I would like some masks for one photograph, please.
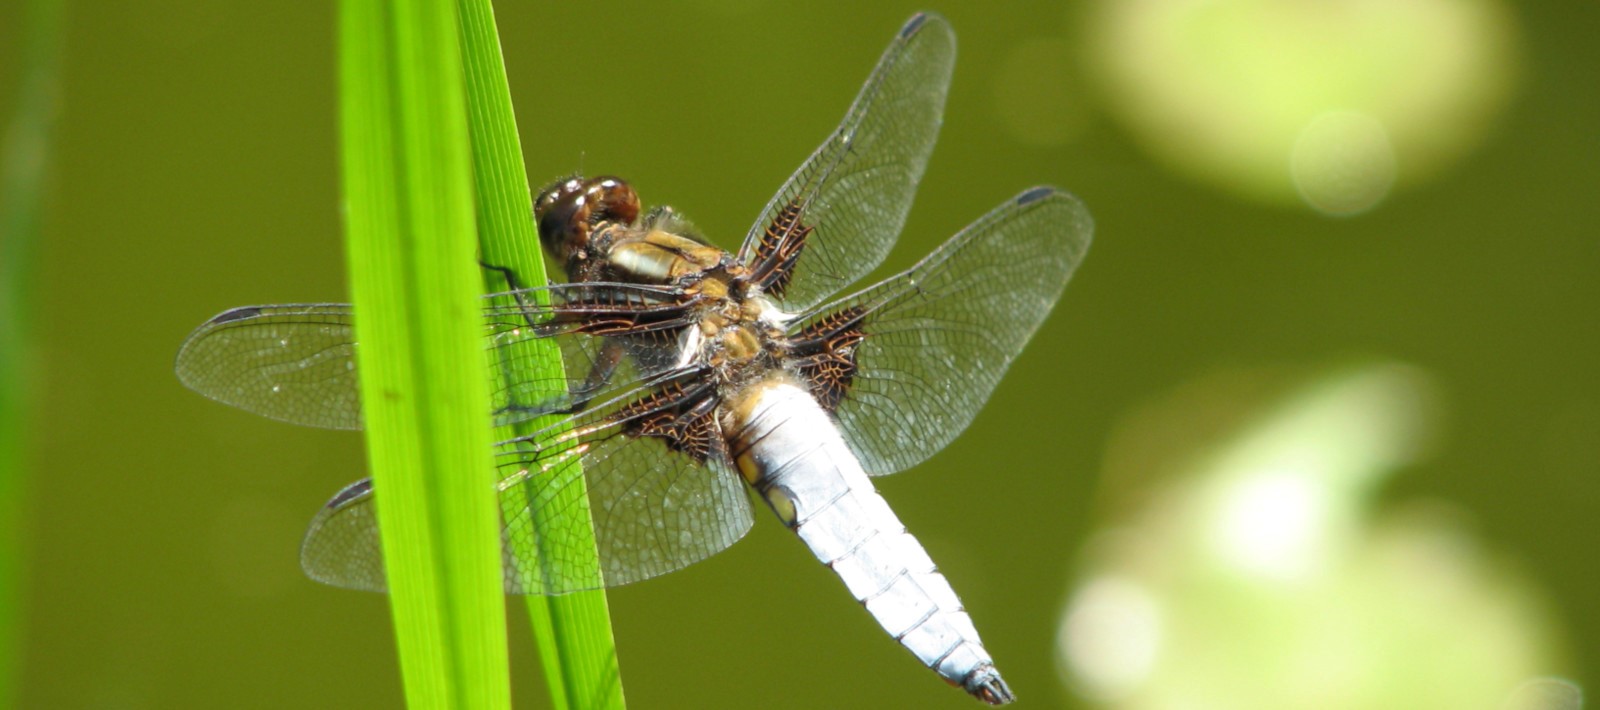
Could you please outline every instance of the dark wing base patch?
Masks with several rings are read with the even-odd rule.
[[[764,293],[781,298],[789,285],[796,265],[813,228],[800,222],[802,207],[800,201],[790,201],[773,219],[764,231],[756,248],[754,281]]]
[[[662,439],[669,449],[685,454],[702,465],[715,449],[718,442],[714,413],[718,400],[709,390],[702,388],[687,389],[676,383],[671,383],[651,394],[627,405],[611,416],[613,420],[623,422],[623,433],[631,437],[654,437]]]
[[[856,350],[866,336],[860,325],[867,308],[856,304],[808,323],[791,341],[792,365],[810,386],[820,405],[829,412],[834,412],[847,395],[857,370]]]

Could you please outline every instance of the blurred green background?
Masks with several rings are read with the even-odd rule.
[[[1032,707],[1502,707],[1522,679],[1554,676],[1586,688],[1600,683],[1600,317],[1600,7],[1590,3],[1256,0],[950,4],[696,1],[670,5],[505,2],[496,7],[532,182],[577,172],[625,175],[648,202],[674,205],[724,246],[734,246],[771,193],[833,127],[895,29],[914,9],[938,9],[957,29],[961,50],[940,143],[890,269],[901,268],[987,209],[1029,184],[1054,183],[1081,195],[1097,219],[1096,244],[1057,309],[967,433],[917,471],[878,481],[885,495],[953,581],[1013,689]],[[344,299],[331,4],[158,1],[68,5],[62,24],[58,116],[43,185],[33,308],[33,407],[15,504],[21,553],[14,702],[20,707],[394,707],[401,697],[385,599],[309,583],[297,570],[297,542],[316,506],[363,471],[359,436],[284,426],[199,398],[174,380],[170,361],[190,329],[230,305]],[[610,594],[624,683],[633,707],[975,707],[895,646],[801,545],[763,515],[748,539],[706,563]],[[1369,471],[1360,487],[1272,487],[1227,519],[1231,453],[1260,435],[1289,447],[1298,470]],[[1273,548],[1297,564],[1232,573],[1177,543],[1204,538],[1212,524],[1257,540],[1296,530],[1329,545]],[[1068,621],[1107,591],[1144,609],[1141,636],[1110,649]],[[13,121],[23,80],[26,3],[0,5],[0,117]],[[1379,387],[1302,443],[1291,421],[1352,381]],[[545,703],[519,605],[512,605],[513,674],[519,707]],[[1546,682],[1556,702],[1516,707],[1571,707],[1569,686]],[[1293,515],[1307,499],[1339,515]],[[1439,617],[1409,630],[1410,608]]]

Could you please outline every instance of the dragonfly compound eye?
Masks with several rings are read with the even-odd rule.
[[[541,242],[548,254],[560,262],[569,263],[584,258],[592,232],[603,223],[633,224],[640,212],[638,196],[625,181],[613,177],[579,178],[575,177],[553,184],[541,192],[535,204],[535,214]]]

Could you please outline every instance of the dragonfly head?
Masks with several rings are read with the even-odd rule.
[[[548,186],[538,196],[534,210],[541,243],[549,256],[565,266],[570,277],[581,262],[600,255],[591,254],[590,234],[606,222],[630,225],[637,220],[640,210],[639,200],[632,187],[619,178],[602,176],[591,178],[573,177]]]

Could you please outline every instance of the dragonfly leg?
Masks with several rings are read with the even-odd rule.
[[[481,259],[477,260],[481,267],[485,269],[499,274],[504,280],[510,290],[521,290],[523,286],[519,277],[513,268],[506,266],[495,265]]]
[[[506,283],[510,293],[516,300],[525,320],[530,327],[537,329],[539,326],[534,315],[534,304],[525,298],[526,288],[514,269],[510,267],[491,264],[481,259],[478,264],[483,268],[498,273]]]
[[[610,381],[620,363],[627,353],[621,342],[614,338],[606,338],[583,383],[573,386],[568,393],[569,398],[567,406],[557,407],[508,405],[499,410],[499,414],[564,415],[572,415],[585,410],[588,406]],[[523,417],[511,417],[518,420]]]

